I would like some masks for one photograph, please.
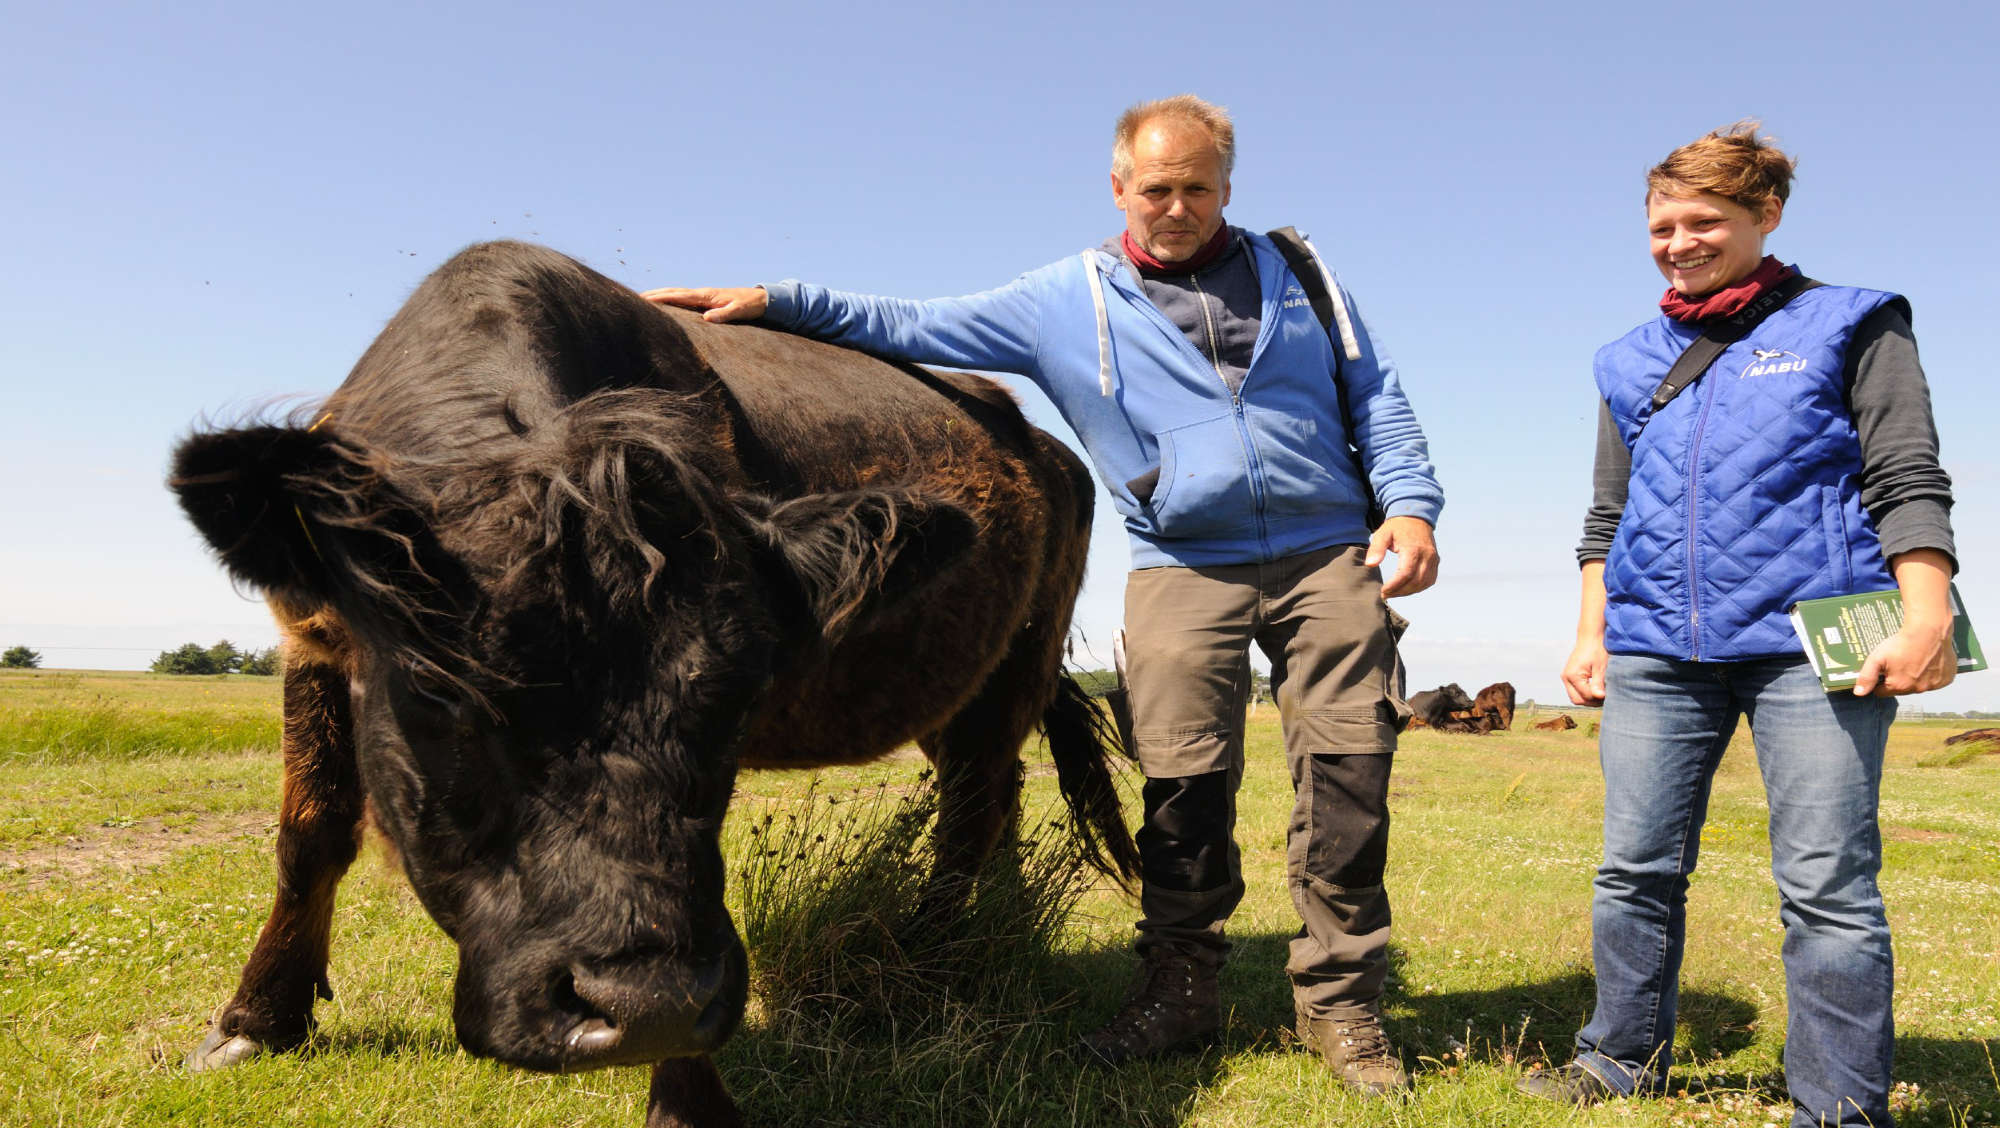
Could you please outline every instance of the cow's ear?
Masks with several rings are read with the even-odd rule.
[[[451,612],[453,581],[463,575],[459,563],[442,549],[421,510],[358,451],[328,432],[281,426],[252,426],[193,435],[176,449],[169,484],[194,525],[232,574],[296,607],[334,607],[356,628],[381,627],[394,638],[429,637],[434,623]]]
[[[974,545],[980,530],[970,513],[938,497],[911,490],[873,489],[812,495],[775,506],[760,522],[803,594],[821,634],[832,637],[856,615],[917,594]]]
[[[301,602],[324,603],[329,597],[332,577],[311,527],[320,503],[312,483],[329,481],[343,470],[345,461],[331,436],[288,427],[254,426],[192,435],[177,447],[168,482],[186,514],[232,576],[263,590],[310,598]]]

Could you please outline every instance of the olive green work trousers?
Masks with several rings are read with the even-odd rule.
[[[1125,643],[1134,753],[1145,774],[1145,817],[1137,837],[1143,864],[1138,949],[1172,948],[1219,966],[1229,949],[1223,926],[1245,893],[1236,835],[1236,795],[1245,771],[1244,723],[1251,689],[1250,645],[1254,642],[1271,663],[1271,684],[1282,721],[1286,765],[1296,795],[1286,832],[1287,882],[1302,925],[1290,942],[1287,968],[1300,1012],[1319,1017],[1375,1003],[1386,979],[1391,910],[1383,882],[1389,824],[1387,793],[1397,733],[1408,716],[1396,647],[1403,623],[1380,598],[1380,570],[1363,564],[1363,546],[1337,546],[1261,564],[1141,569],[1129,574],[1126,596]]]

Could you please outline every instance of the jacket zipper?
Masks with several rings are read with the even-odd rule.
[[[1197,360],[1210,365],[1230,400],[1238,433],[1239,444],[1244,454],[1253,496],[1253,515],[1256,520],[1260,551],[1265,562],[1272,559],[1266,512],[1266,492],[1260,461],[1250,435],[1242,399],[1242,388],[1232,391],[1220,374],[1219,363],[1202,354],[1185,333],[1166,319],[1146,297],[1137,269],[1126,261],[1125,266],[1130,275],[1129,283],[1115,273],[1111,276],[1129,300],[1137,298],[1142,307],[1150,311],[1151,318],[1162,333]],[[1274,332],[1275,313],[1281,308],[1272,303],[1265,308],[1258,343],[1262,344],[1266,336]],[[1246,241],[1243,251],[1255,271],[1257,260]],[[1198,291],[1202,298],[1205,318],[1209,316],[1205,292]],[[1246,386],[1249,374],[1246,370],[1244,382]],[[1253,346],[1253,364],[1256,351]],[[1210,336],[1213,341],[1211,321]]]
[[[1254,511],[1262,555],[1267,559],[1271,556],[1266,515],[1266,498],[1262,472],[1255,445],[1250,436],[1242,400],[1241,387],[1231,388],[1221,367],[1219,349],[1211,306],[1197,274],[1188,276],[1202,309],[1206,336],[1209,344],[1209,363],[1231,399],[1235,420],[1250,472],[1248,476],[1253,491]]]
[[[1687,562],[1690,641],[1690,660],[1701,661],[1700,628],[1701,585],[1699,580],[1697,542],[1700,457],[1707,419],[1716,393],[1717,381],[1709,380],[1707,385],[1690,445],[1688,472]]]
[[[1215,324],[1207,294],[1200,283],[1198,274],[1191,274],[1188,279],[1199,299],[1203,314],[1205,331],[1210,351],[1210,363],[1218,378],[1222,379],[1227,390],[1227,381],[1221,369],[1219,353],[1219,345],[1216,338]]]

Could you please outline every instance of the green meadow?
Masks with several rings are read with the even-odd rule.
[[[1048,819],[1057,802],[1047,758],[1028,748],[1023,870],[1055,892],[977,906],[977,927],[1032,936],[914,968],[890,935],[860,921],[893,918],[921,857],[887,857],[853,868],[818,837],[921,855],[922,759],[910,753],[855,770],[742,775],[727,837],[734,901],[758,981],[744,1026],[718,1062],[752,1125],[1103,1125],[1296,1126],[1783,1125],[1784,991],[1760,786],[1746,734],[1723,760],[1692,894],[1675,1089],[1669,1097],[1577,1111],[1517,1097],[1512,1085],[1532,1063],[1562,1060],[1591,1003],[1588,905],[1601,799],[1589,713],[1572,732],[1517,730],[1476,737],[1413,732],[1397,757],[1390,879],[1397,924],[1386,1019],[1416,1084],[1408,1100],[1372,1103],[1343,1093],[1316,1060],[1292,1047],[1283,955],[1296,923],[1283,883],[1283,826],[1290,803],[1274,708],[1253,715],[1239,828],[1250,891],[1231,926],[1237,950],[1223,977],[1226,1036],[1208,1052],[1108,1071],[1071,1065],[1061,1050],[1115,1008],[1132,972],[1130,902],[1106,882],[1077,882]],[[640,1126],[648,1077],[642,1069],[548,1078],[473,1058],[458,1049],[449,1024],[455,949],[424,915],[380,843],[371,842],[343,885],[334,928],[333,1001],[318,1004],[319,1031],[304,1050],[197,1077],[178,1065],[227,997],[269,906],[280,775],[278,679],[0,671],[0,1126]],[[1894,726],[1882,813],[1887,862],[1882,880],[1897,937],[1899,1122],[1953,1128],[2000,1123],[2000,752],[1945,750],[1943,738],[1978,722],[1932,721]]]

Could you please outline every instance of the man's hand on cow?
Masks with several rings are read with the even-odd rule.
[[[1572,704],[1593,706],[1603,704],[1606,696],[1605,675],[1608,662],[1608,654],[1601,632],[1593,636],[1580,636],[1562,670],[1562,679]]]
[[[1371,539],[1364,562],[1369,566],[1379,566],[1390,552],[1398,557],[1398,568],[1381,588],[1381,595],[1385,599],[1418,593],[1432,586],[1437,578],[1439,559],[1431,525],[1420,518],[1408,516],[1386,518]]]
[[[753,320],[762,316],[767,309],[768,295],[762,286],[753,287],[703,288],[662,287],[642,292],[640,296],[649,302],[701,311],[705,320],[718,323]]]

